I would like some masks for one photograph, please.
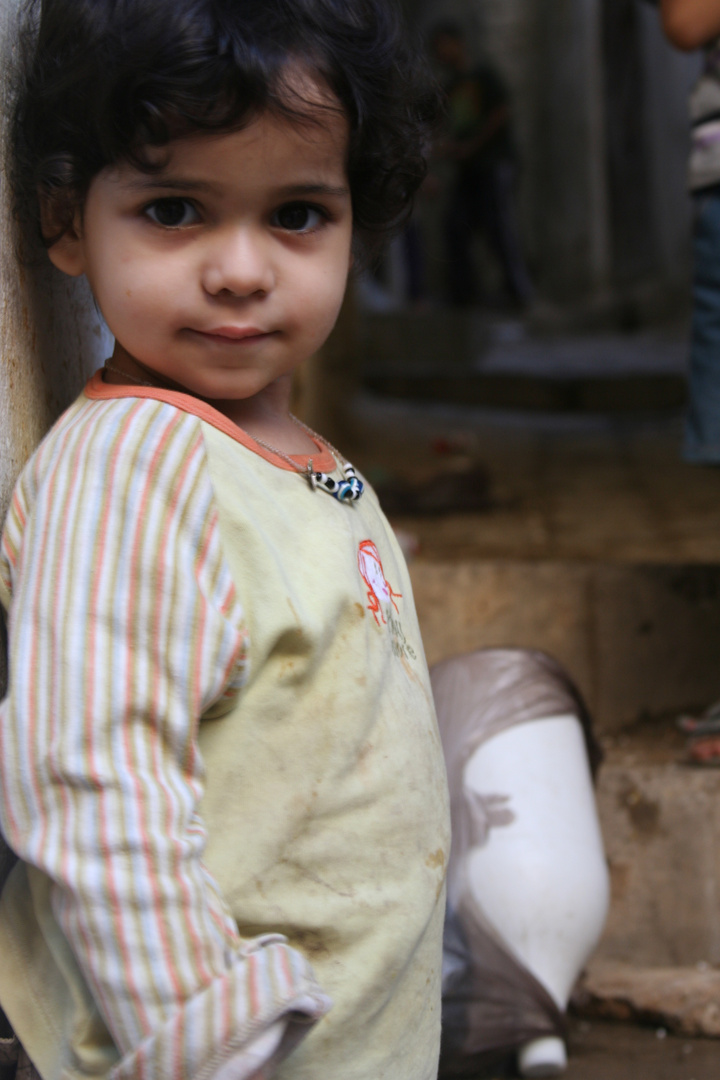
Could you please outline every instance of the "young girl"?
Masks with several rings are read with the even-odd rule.
[[[338,452],[288,412],[291,373],[323,343],[337,318],[354,249],[402,218],[421,176],[431,103],[384,0],[43,0],[37,38],[17,112],[15,186],[21,211],[36,218],[53,263],[68,275],[85,274],[117,343],[112,357],[47,436],[19,479],[3,534],[0,589],[8,615],[10,682],[0,713],[1,831],[19,858],[0,897],[0,1003],[21,1045],[21,1060],[44,1079],[232,1080],[272,1076],[302,1080],[433,1080],[438,1065],[440,959],[448,821],[444,768],[410,585],[400,552],[374,497]]]

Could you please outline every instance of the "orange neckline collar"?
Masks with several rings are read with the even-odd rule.
[[[127,398],[144,398],[162,401],[173,406],[206,422],[270,463],[287,471],[294,471],[291,465],[279,455],[265,448],[222,413],[207,403],[189,394],[157,387],[134,386],[105,383],[102,377],[102,369],[96,371],[85,386],[85,395],[92,400]],[[332,473],[338,464],[328,448],[311,435],[312,439],[320,452],[316,455],[287,455],[304,468],[312,457],[315,470]]]

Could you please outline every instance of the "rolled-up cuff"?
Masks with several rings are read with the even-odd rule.
[[[318,985],[308,962],[279,935],[267,935],[251,942],[239,953],[231,969],[189,1000],[155,1032],[122,1058],[109,1074],[108,1080],[213,1080],[233,1062],[232,1080],[245,1080],[285,1057],[329,1010],[331,1002]],[[279,1037],[260,1038],[274,1027]]]

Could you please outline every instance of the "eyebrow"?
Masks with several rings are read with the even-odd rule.
[[[294,196],[311,195],[315,194],[339,197],[344,197],[350,194],[349,186],[336,186],[314,183],[316,184],[308,184],[292,185],[285,189],[281,189],[280,195]]]
[[[183,191],[209,191],[214,186],[208,182],[190,179],[163,177],[151,174],[146,177],[122,181],[122,186],[129,190],[141,192],[161,189]]]
[[[215,185],[211,182],[192,178],[151,176],[125,181],[123,186],[132,191],[145,192],[161,190],[204,193],[215,190]],[[313,195],[342,198],[349,196],[350,192],[349,186],[337,186],[321,183],[299,183],[278,189],[275,193],[277,198],[299,198]]]

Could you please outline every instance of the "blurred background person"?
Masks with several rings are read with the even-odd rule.
[[[515,200],[517,160],[512,133],[509,96],[500,75],[487,59],[476,65],[471,63],[462,31],[454,22],[442,22],[435,25],[428,38],[431,57],[443,74],[447,99],[449,132],[439,149],[440,154],[455,163],[455,173],[450,185],[445,221],[448,298],[453,305],[469,305],[482,298],[472,253],[473,236],[477,231],[483,235],[502,270],[507,298],[519,307],[526,306],[533,293],[520,245]]]
[[[684,456],[687,461],[700,464],[720,464],[720,0],[659,0],[664,32],[674,45],[683,50],[705,49],[705,60],[700,77],[690,97],[690,114],[692,134],[689,168],[689,184],[695,201],[695,220],[693,236],[693,302],[689,383],[689,405],[685,435]]]

